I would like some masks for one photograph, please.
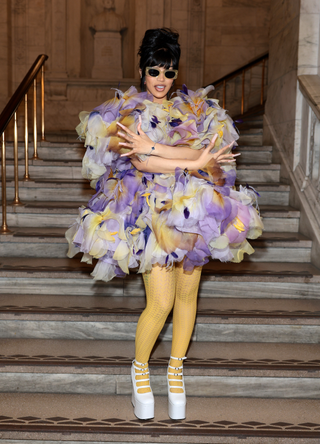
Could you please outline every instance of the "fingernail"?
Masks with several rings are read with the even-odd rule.
[[[236,153],[238,154],[234,154],[233,157],[236,157],[241,155],[241,153]]]

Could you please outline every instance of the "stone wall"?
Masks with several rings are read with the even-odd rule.
[[[265,111],[269,121],[279,138],[287,154],[290,165],[293,165],[294,152],[295,116],[297,84],[298,54],[299,21],[300,9],[300,0],[273,0],[271,7],[270,30],[269,55],[268,86],[268,94]],[[266,130],[265,138],[267,143],[268,134]]]
[[[319,267],[320,263],[320,225],[319,221],[320,189],[320,115],[319,111],[320,59],[320,2],[316,0],[272,0],[271,11],[271,22],[268,95],[264,119],[264,143],[273,145],[276,149],[274,160],[281,163],[281,179],[291,184],[290,198],[289,202],[291,206],[300,210],[300,220],[299,231],[303,234],[312,239],[312,262]]]
[[[70,130],[77,124],[79,110],[91,108],[114,94],[110,88],[118,86],[118,79],[106,82],[102,79],[92,81],[91,74],[94,62],[93,45],[93,36],[89,29],[90,19],[101,10],[100,0],[0,0],[0,60],[1,64],[0,77],[0,110],[6,102],[38,54],[45,53],[50,56],[46,66],[46,126],[49,131]],[[122,33],[122,64],[124,79],[119,86],[123,89],[132,84],[138,85],[137,51],[145,30],[154,27],[171,27],[179,32],[182,51],[181,63],[177,87],[185,83],[191,89],[195,89],[213,81],[248,62],[268,49],[269,19],[269,6],[270,0],[115,0],[116,13],[122,15],[128,28]]]
[[[11,68],[11,52],[10,50],[11,46],[10,42],[11,36],[11,26],[10,15],[8,10],[8,6],[7,2],[1,1],[0,5],[1,9],[0,20],[0,67],[1,65],[0,74],[0,110],[2,110],[9,96],[12,95]]]
[[[208,84],[222,77],[268,51],[269,45],[270,0],[213,0],[207,1],[206,8],[205,44],[204,77],[204,84]]]

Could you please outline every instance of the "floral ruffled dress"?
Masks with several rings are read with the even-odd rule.
[[[262,233],[263,225],[256,207],[256,194],[252,189],[240,186],[240,190],[236,191],[234,185],[236,177],[235,169],[229,165],[222,168],[213,162],[201,170],[189,172],[177,168],[174,174],[143,173],[137,170],[127,157],[120,157],[126,150],[118,145],[121,140],[117,135],[119,122],[136,132],[140,115],[142,120],[142,130],[155,142],[177,147],[181,146],[199,149],[209,144],[214,134],[219,133],[215,146],[216,150],[238,138],[232,121],[224,109],[219,106],[217,100],[206,98],[211,87],[193,92],[184,87],[172,100],[164,101],[161,105],[154,103],[149,93],[140,93],[133,87],[124,93],[116,89],[115,97],[90,112],[79,113],[81,122],[77,128],[78,135],[84,140],[87,150],[83,160],[82,174],[89,179],[96,193],[85,206],[79,207],[79,216],[66,234],[69,245],[68,257],[72,257],[79,252],[83,253],[82,261],[92,263],[93,258],[98,259],[92,274],[95,279],[108,281],[115,277],[124,277],[132,267],[142,273],[150,270],[153,264],[171,266],[175,262],[183,261],[184,269],[190,271],[196,266],[202,266],[212,259],[223,261],[241,262],[244,253],[251,254],[255,252],[246,239],[255,239]]]

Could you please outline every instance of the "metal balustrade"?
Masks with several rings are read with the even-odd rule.
[[[44,65],[49,56],[43,54],[38,56],[28,72],[20,84],[4,109],[0,116],[1,153],[2,153],[1,165],[2,181],[2,222],[0,234],[10,234],[7,222],[6,176],[6,137],[5,132],[10,122],[13,121],[14,131],[14,176],[15,190],[14,199],[11,205],[23,205],[19,197],[18,151],[18,128],[17,113],[20,105],[24,100],[24,116],[25,168],[24,181],[30,180],[29,169],[29,151],[28,104],[28,91],[33,87],[33,140],[34,150],[32,160],[40,160],[38,155],[37,112],[37,78],[40,73],[41,79],[41,140],[45,141],[45,126],[44,113],[45,109],[44,92]]]

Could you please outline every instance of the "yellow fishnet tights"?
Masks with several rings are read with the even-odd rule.
[[[171,355],[172,357],[181,358],[185,356],[187,351],[193,330],[196,316],[197,306],[197,297],[201,274],[202,268],[196,266],[192,272],[184,272],[182,263],[177,264],[175,269],[176,287],[176,293],[173,314],[173,333]],[[181,367],[181,369],[173,371],[175,374],[182,373],[182,367],[183,361],[172,359],[170,359],[169,365],[176,368]],[[169,382],[170,387],[182,387],[182,381],[175,381],[173,382]],[[184,389],[178,388],[170,388],[170,391],[174,393],[182,393]],[[168,375],[168,379],[182,379],[182,377],[172,376]]]
[[[174,305],[173,320],[173,332],[172,351],[171,355],[177,358],[184,357],[188,347],[194,326],[197,303],[197,295],[201,272],[201,267],[197,267],[191,272],[184,272],[181,262],[170,269],[164,267],[154,266],[150,272],[143,275],[146,292],[147,304],[145,309],[139,319],[136,332],[135,353],[136,361],[143,363],[147,363],[156,340],[159,335],[170,312]],[[176,368],[181,366],[181,370],[174,371],[177,373],[183,372],[182,371],[181,361],[171,359],[169,364]],[[137,391],[140,393],[151,392],[150,386]],[[182,382],[176,381],[169,384],[176,387],[182,386]],[[145,379],[136,370],[136,380]],[[183,392],[181,388],[172,389],[171,392]],[[137,382],[137,386],[142,385],[147,386],[146,382],[141,383]],[[180,379],[176,375],[174,379]]]

